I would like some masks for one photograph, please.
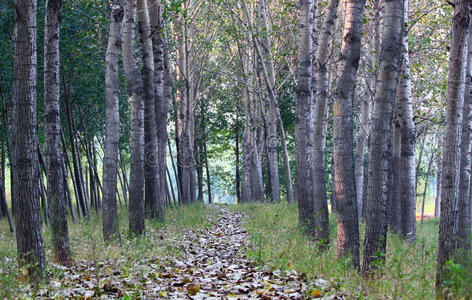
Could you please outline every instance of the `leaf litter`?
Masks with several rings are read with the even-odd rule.
[[[95,263],[88,261],[82,261],[69,268],[53,264],[48,271],[50,280],[47,286],[36,289],[24,284],[18,292],[18,298],[68,299],[72,298],[81,299],[110,298],[133,299],[153,299],[157,298],[172,299],[308,299],[312,298],[327,299],[345,299],[345,297],[332,288],[327,280],[319,279],[308,283],[305,274],[298,274],[295,270],[287,271],[273,270],[258,266],[244,256],[248,245],[248,234],[242,224],[244,216],[242,212],[230,211],[222,207],[216,206],[219,216],[218,221],[208,228],[189,231],[184,234],[183,238],[169,237],[175,248],[183,252],[175,257],[145,258],[131,268],[126,267],[126,258]]]

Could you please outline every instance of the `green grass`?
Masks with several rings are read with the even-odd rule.
[[[119,217],[120,231],[122,243],[114,243],[107,246],[103,241],[101,215],[93,212],[89,221],[81,220],[74,225],[69,218],[69,228],[70,244],[73,258],[76,263],[84,262],[90,264],[99,266],[101,262],[111,262],[112,267],[122,270],[136,270],[146,265],[150,261],[156,261],[161,265],[165,265],[173,258],[182,256],[177,241],[181,240],[188,230],[198,230],[211,226],[212,222],[216,222],[217,211],[203,204],[197,204],[170,208],[166,211],[165,222],[161,223],[154,221],[146,220],[146,235],[139,238],[128,238],[128,217],[127,210],[123,209],[119,210]],[[16,247],[15,234],[10,233],[7,220],[3,217],[0,221],[0,299],[17,297],[23,280],[16,263]],[[53,251],[51,241],[51,235],[49,227],[43,226],[43,236],[45,243],[46,256],[49,270],[53,273],[51,280],[61,277],[61,271],[53,263]]]
[[[336,222],[334,218],[330,219],[331,243],[329,248],[325,253],[320,253],[316,244],[308,239],[298,229],[298,213],[296,205],[276,204],[250,204],[238,205],[233,209],[242,210],[247,214],[246,227],[250,235],[250,245],[248,251],[248,257],[259,263],[280,270],[294,269],[301,273],[305,273],[308,279],[322,278],[331,282],[334,290],[347,296],[349,300],[353,298],[360,299],[435,299],[435,281],[438,229],[438,219],[426,220],[423,226],[418,225],[418,237],[416,242],[410,244],[403,241],[401,237],[390,233],[388,237],[386,262],[382,272],[377,274],[368,280],[361,277],[356,270],[351,267],[347,261],[336,256],[335,242]],[[471,296],[472,285],[467,285],[463,279],[458,293],[465,293],[466,298]],[[361,225],[361,256],[362,252],[364,226]]]

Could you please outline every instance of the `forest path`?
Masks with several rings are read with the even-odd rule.
[[[243,227],[243,221],[244,215],[240,212],[227,210],[225,207],[215,206],[219,213],[219,220],[211,227],[199,232],[188,232],[182,242],[185,260],[176,260],[172,272],[163,277],[170,276],[170,280],[162,280],[161,284],[165,286],[166,295],[173,299],[299,299],[308,293],[308,287],[305,281],[295,272],[265,271],[256,267],[254,263],[247,259],[245,254],[249,239],[247,231]],[[177,274],[174,270],[180,270]]]
[[[72,298],[85,299],[105,298],[124,299],[270,299],[301,299],[321,297],[329,288],[329,282],[318,278],[313,284],[317,288],[310,288],[305,275],[292,271],[271,271],[264,266],[260,267],[246,257],[246,252],[249,245],[249,236],[243,225],[245,216],[242,212],[231,210],[224,206],[213,205],[212,209],[217,209],[217,221],[207,220],[213,223],[208,227],[190,230],[178,236],[166,235],[165,231],[147,234],[158,234],[161,241],[166,242],[173,252],[163,257],[141,257],[130,266],[125,261],[130,258],[125,257],[103,261],[81,261],[69,268],[58,266],[49,269],[50,280],[47,285],[36,291],[24,286],[18,295],[47,299],[56,298],[68,299]],[[323,299],[344,299],[344,296],[328,296]],[[156,244],[152,247],[164,247]]]

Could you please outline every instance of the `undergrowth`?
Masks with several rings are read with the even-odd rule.
[[[217,214],[216,210],[203,204],[196,204],[167,209],[164,223],[146,219],[146,236],[130,238],[128,234],[128,214],[125,208],[119,210],[119,220],[121,239],[121,243],[114,243],[107,245],[103,242],[101,215],[91,211],[90,221],[83,219],[74,224],[69,219],[69,234],[71,251],[75,265],[84,264],[91,265],[92,274],[87,276],[95,276],[100,283],[100,274],[104,272],[99,268],[108,268],[117,269],[123,273],[136,271],[151,260],[163,266],[171,260],[182,255],[175,241],[181,240],[187,231],[209,227],[216,219]],[[15,235],[9,232],[7,221],[3,218],[0,222],[0,299],[21,297],[21,291],[26,284],[18,269],[16,261],[17,252],[16,247]],[[53,263],[53,251],[51,241],[51,235],[49,227],[43,225],[43,235],[49,274],[48,281],[61,279],[63,275],[63,268]]]
[[[416,241],[412,243],[405,243],[400,236],[389,233],[388,237],[386,262],[383,269],[369,279],[362,278],[346,259],[338,258],[336,254],[336,221],[334,217],[330,218],[331,243],[327,251],[321,253],[316,243],[302,234],[298,227],[298,213],[296,205],[278,204],[263,204],[238,205],[234,209],[245,211],[248,217],[245,225],[250,236],[250,245],[248,249],[248,257],[262,265],[268,265],[274,269],[287,270],[295,269],[298,273],[305,273],[309,280],[320,278],[330,281],[333,290],[346,295],[350,299],[434,299],[436,295],[435,284],[438,230],[438,219],[426,220],[422,226],[418,224],[418,236]],[[453,284],[452,290],[446,292],[456,298],[460,295],[466,298],[471,297],[472,286],[463,267],[452,264],[449,268],[455,277],[460,277]],[[360,225],[360,233],[361,257],[363,245],[364,226]]]

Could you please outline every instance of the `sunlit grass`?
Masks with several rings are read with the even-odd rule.
[[[320,253],[316,243],[310,240],[298,230],[298,213],[296,205],[276,204],[249,204],[234,207],[245,212],[248,216],[246,223],[246,227],[250,235],[250,246],[248,250],[248,257],[256,261],[280,270],[294,269],[301,273],[305,273],[310,280],[321,278],[331,281],[333,289],[348,296],[348,298],[396,299],[400,298],[417,299],[433,299],[435,295],[435,279],[438,231],[438,219],[426,220],[422,226],[418,225],[418,237],[416,242],[410,244],[403,241],[401,237],[393,234],[389,234],[387,246],[387,259],[382,272],[378,272],[372,279],[368,280],[361,277],[356,270],[351,267],[345,259],[341,259],[336,256],[335,238],[336,230],[335,220],[332,216],[330,221],[331,235],[331,243],[329,248],[325,253]],[[361,224],[361,256],[363,242],[364,226]]]

